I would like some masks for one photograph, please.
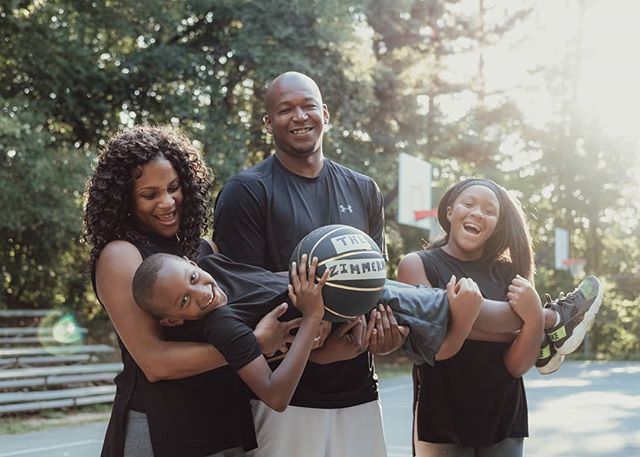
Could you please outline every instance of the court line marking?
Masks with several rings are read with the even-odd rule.
[[[13,451],[8,453],[4,453],[0,454],[0,457],[12,457],[21,455],[25,455],[36,452],[54,450],[69,447],[75,447],[84,445],[91,444],[101,443],[101,440],[91,439],[93,440],[86,440],[63,444],[47,446],[17,451]]]

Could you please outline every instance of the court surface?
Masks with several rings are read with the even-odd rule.
[[[557,373],[543,377],[533,369],[524,377],[529,406],[530,438],[525,440],[525,457],[640,457],[640,362],[576,362],[568,361]],[[106,424],[102,422],[79,426],[60,428],[22,434],[0,436],[0,457],[89,457],[98,456]],[[388,457],[411,457],[411,380],[408,375],[381,380],[380,384]]]

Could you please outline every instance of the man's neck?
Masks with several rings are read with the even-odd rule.
[[[284,167],[293,173],[300,176],[308,178],[313,178],[319,175],[322,170],[324,163],[324,158],[322,150],[319,151],[307,157],[295,157],[280,151],[276,150],[275,156]]]

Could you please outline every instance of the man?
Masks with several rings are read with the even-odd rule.
[[[297,72],[287,72],[274,79],[266,92],[264,126],[275,142],[275,155],[234,177],[226,183],[217,200],[214,217],[214,239],[221,252],[235,261],[257,265],[273,271],[286,271],[291,253],[299,240],[313,229],[329,224],[346,224],[367,232],[385,253],[383,202],[381,193],[372,179],[324,158],[322,141],[329,114],[318,87],[311,78]],[[257,401],[252,402],[259,446],[252,456],[349,456],[364,455],[373,457],[386,456],[376,378],[368,347],[381,353],[399,348],[409,330],[398,326],[389,309],[373,312],[368,324],[362,319],[335,327],[322,347],[313,351],[290,407],[283,413],[276,413]]]

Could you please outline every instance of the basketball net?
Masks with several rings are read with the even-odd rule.
[[[566,266],[567,266],[573,278],[575,279],[583,276],[584,272],[584,268],[586,264],[586,259],[576,258],[568,258],[561,263]]]

